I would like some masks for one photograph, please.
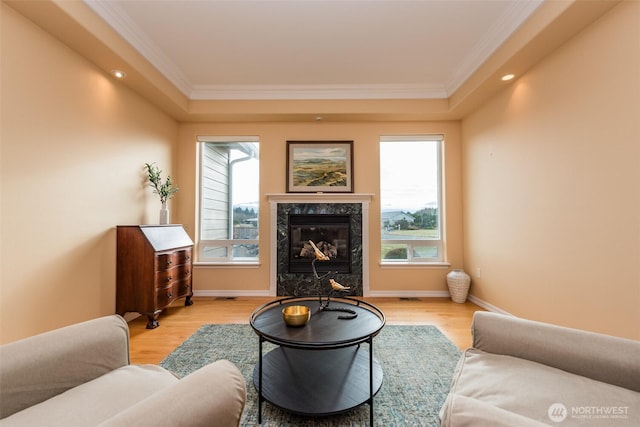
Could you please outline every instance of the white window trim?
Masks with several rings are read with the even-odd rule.
[[[195,138],[198,145],[198,192],[197,197],[198,205],[196,209],[197,219],[197,229],[195,245],[197,249],[197,258],[194,262],[194,265],[203,266],[232,266],[243,265],[256,266],[260,265],[260,258],[243,259],[241,258],[232,258],[233,249],[233,245],[240,244],[254,244],[259,246],[259,240],[249,240],[245,239],[239,240],[234,239],[214,240],[200,240],[201,214],[200,207],[201,199],[202,171],[201,150],[200,152],[201,143],[230,143],[253,142],[260,143],[260,137],[255,135],[249,136],[242,136],[234,135],[228,136],[214,135],[202,135]],[[228,257],[220,258],[205,257],[203,253],[204,247],[208,245],[211,246],[226,246]]]
[[[259,239],[224,239],[222,240],[199,240],[198,251],[198,259],[202,259],[205,263],[209,262],[218,263],[255,263],[259,261],[255,258],[232,258],[234,244],[235,245],[259,245]],[[203,252],[205,247],[209,246],[227,247],[227,257],[206,257]]]
[[[384,243],[398,243],[407,245],[407,259],[380,259],[380,265],[384,267],[400,266],[404,267],[411,266],[448,267],[447,257],[444,251],[445,246],[444,237],[444,221],[443,216],[444,208],[442,203],[444,190],[443,181],[443,174],[444,134],[414,134],[410,135],[381,135],[379,142],[400,142],[423,141],[432,141],[439,142],[438,148],[437,163],[438,173],[437,178],[438,194],[437,198],[438,208],[439,239],[423,239],[419,240],[411,239],[408,240],[398,239],[391,240],[385,239]],[[439,258],[414,258],[412,242],[421,244],[419,246],[433,246],[437,247]],[[381,238],[380,242],[381,246],[383,242]]]

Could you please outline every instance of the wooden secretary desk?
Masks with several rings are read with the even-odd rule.
[[[193,242],[180,224],[170,224],[168,225],[145,225],[117,226],[117,264],[116,313],[123,316],[127,312],[137,312],[148,317],[147,329],[159,327],[158,318],[162,310],[178,299],[185,298],[185,306],[192,306],[192,260]]]

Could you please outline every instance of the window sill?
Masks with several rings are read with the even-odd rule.
[[[380,262],[379,265],[382,268],[405,268],[403,269],[412,268],[434,268],[443,269],[450,268],[451,264],[447,262],[404,262],[400,261],[398,262]]]
[[[261,266],[260,262],[194,262],[193,264],[194,268],[257,268]]]

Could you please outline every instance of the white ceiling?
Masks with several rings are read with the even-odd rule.
[[[163,74],[188,98],[196,100],[233,99],[420,99],[447,98],[523,23],[543,0],[349,0],[96,0],[83,0]]]

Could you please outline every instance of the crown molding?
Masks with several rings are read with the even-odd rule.
[[[336,100],[343,99],[443,99],[447,97],[447,93],[441,85],[382,84],[378,85],[217,85],[195,86],[193,91],[188,96],[193,100],[285,100],[332,99]]]

